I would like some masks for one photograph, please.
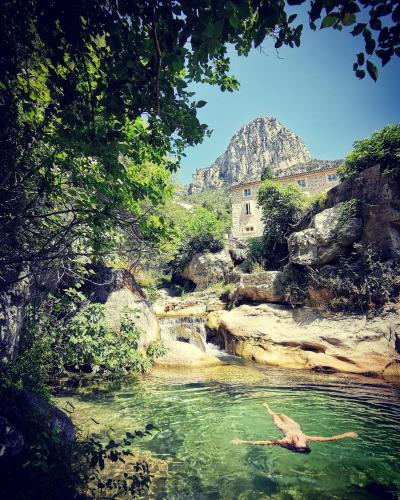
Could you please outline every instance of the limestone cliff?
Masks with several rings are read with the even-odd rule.
[[[281,170],[296,164],[311,161],[310,154],[301,139],[273,117],[262,116],[243,126],[232,138],[226,150],[210,167],[196,170],[193,175],[193,181],[188,191],[192,193],[208,189],[214,189],[237,182],[259,179],[263,170],[267,166],[271,166],[273,170],[277,169]]]

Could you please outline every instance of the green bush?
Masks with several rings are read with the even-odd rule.
[[[135,326],[135,311],[126,310],[123,314],[118,332],[109,326],[105,316],[104,306],[100,304],[90,304],[82,309],[71,321],[66,327],[62,341],[65,347],[64,365],[79,370],[87,370],[106,378],[121,378],[132,372],[143,372],[151,365],[150,360],[146,358],[138,351],[140,332]]]
[[[38,307],[28,307],[25,321],[19,356],[0,375],[0,384],[27,389],[45,398],[49,397],[51,384],[67,370],[80,373],[85,372],[92,373],[103,379],[119,379],[134,373],[143,373],[152,365],[152,349],[145,356],[139,349],[140,332],[135,325],[136,311],[128,309],[123,313],[118,331],[110,327],[106,319],[104,305],[79,303],[77,297],[84,297],[78,292],[75,300],[64,296],[60,297],[51,296]]]
[[[286,239],[292,230],[294,225],[299,222],[306,197],[299,187],[293,185],[283,186],[271,180],[264,180],[260,187],[258,197],[258,202],[262,212],[262,218],[264,225],[263,244],[263,257],[266,267],[276,269],[281,268],[285,263],[287,259],[287,244]]]
[[[198,208],[193,211],[186,211],[185,218],[177,223],[177,234],[175,244],[174,258],[170,263],[170,268],[174,274],[180,274],[184,268],[190,261],[194,254],[200,252],[217,252],[223,249],[224,243],[224,226],[215,214],[204,208]]]
[[[350,256],[341,258],[338,265],[332,266],[326,266],[316,270],[309,270],[309,287],[319,290],[326,290],[328,295],[327,307],[332,310],[337,311],[362,312],[376,312],[386,303],[400,292],[400,261],[382,261],[378,255],[370,250],[361,255],[357,252],[353,252]]]
[[[381,130],[373,134],[370,138],[359,140],[354,143],[354,150],[347,155],[344,165],[338,168],[338,175],[342,181],[351,178],[366,169],[375,165],[379,164],[382,170],[388,174],[396,177],[400,175],[400,123],[393,125],[388,125]]]

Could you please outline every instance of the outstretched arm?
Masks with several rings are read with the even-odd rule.
[[[357,438],[358,434],[354,432],[349,432],[347,433],[341,434],[329,437],[308,436],[307,435],[306,441],[309,442],[317,442],[334,441],[347,438]]]
[[[243,444],[260,445],[262,446],[277,445],[281,445],[281,440],[263,441],[254,441],[242,440],[237,438],[233,440],[232,439],[231,444],[236,444],[234,445]]]
[[[263,405],[266,409],[269,414],[269,415],[274,416],[275,414],[270,408],[268,404],[267,403],[263,403]]]

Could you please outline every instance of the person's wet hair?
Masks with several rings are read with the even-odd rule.
[[[286,448],[294,452],[301,453],[310,453],[311,451],[311,450],[308,446],[304,447],[297,447],[293,445],[287,444],[289,445],[285,445],[285,449]]]

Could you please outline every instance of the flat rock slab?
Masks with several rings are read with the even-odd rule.
[[[168,366],[189,368],[213,366],[221,364],[221,361],[216,357],[210,354],[204,352],[197,347],[187,342],[175,341],[166,341],[162,342],[167,350],[166,356],[156,359],[154,364],[161,366]]]
[[[261,305],[243,305],[230,311],[219,311],[211,313],[208,318],[208,326],[218,331],[224,338],[226,350],[230,353],[265,364],[290,368],[300,368],[318,371],[355,373],[381,376],[387,368],[391,375],[398,372],[397,365],[392,365],[398,356],[395,349],[395,337],[400,334],[400,315],[397,310],[389,312],[379,317],[369,320],[363,315],[335,315],[326,313],[307,307],[292,308],[284,305],[272,304]]]

